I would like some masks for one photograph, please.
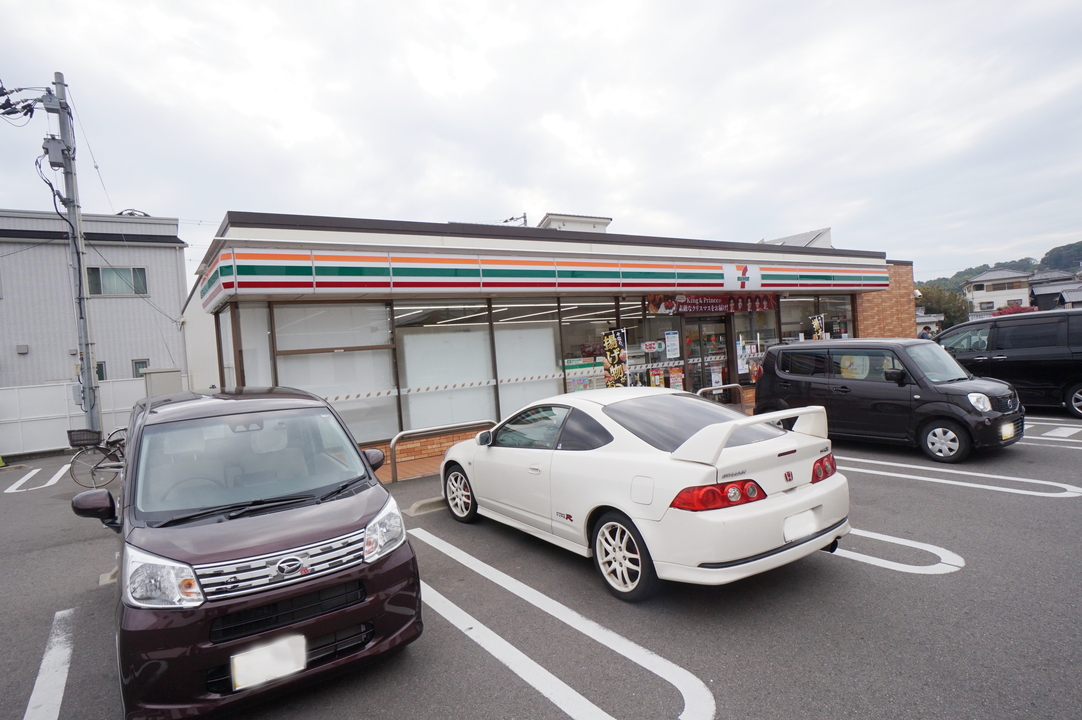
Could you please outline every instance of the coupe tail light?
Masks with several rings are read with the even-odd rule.
[[[813,466],[811,483],[816,483],[829,477],[835,473],[837,468],[835,458],[831,452],[816,461]]]
[[[699,511],[719,509],[748,503],[763,499],[767,496],[760,486],[753,480],[740,480],[731,482],[685,488],[671,502],[670,507],[692,511]]]

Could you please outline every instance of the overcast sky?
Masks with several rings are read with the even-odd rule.
[[[619,2],[400,1],[396,2],[204,2],[1,0],[0,78],[7,88],[45,85],[64,71],[78,119],[78,170],[83,212],[112,213],[128,208],[180,219],[192,273],[227,210],[256,211],[439,222],[495,222],[525,213],[534,226],[547,211],[613,217],[609,232],[755,242],[830,226],[838,248],[884,251],[892,259],[913,260],[918,281],[950,274],[965,267],[1033,255],[1082,239],[1082,10],[1080,2]],[[0,124],[0,208],[51,210],[50,194],[33,169],[45,132],[56,132],[55,119],[40,111],[24,128]]]

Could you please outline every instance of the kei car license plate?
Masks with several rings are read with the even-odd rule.
[[[810,509],[784,519],[783,530],[785,542],[789,542],[806,537],[814,533],[818,528],[818,524],[815,509]]]
[[[258,685],[306,669],[306,641],[303,635],[287,636],[268,644],[231,657],[231,669],[233,689],[238,690]]]

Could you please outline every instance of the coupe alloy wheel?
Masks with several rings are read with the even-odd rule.
[[[595,566],[605,581],[608,588],[614,595],[626,601],[635,602],[646,598],[656,590],[659,584],[652,560],[640,534],[629,519],[621,513],[609,512],[599,519],[594,529],[593,544]]]
[[[454,518],[461,522],[472,522],[477,516],[477,507],[469,481],[462,469],[454,465],[447,474],[445,492],[448,506]]]

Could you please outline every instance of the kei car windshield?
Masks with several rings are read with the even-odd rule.
[[[747,415],[731,410],[704,398],[689,394],[665,394],[647,396],[621,401],[604,407],[604,413],[643,441],[662,451],[673,452],[690,437],[707,426],[739,419],[747,419]],[[778,437],[785,432],[770,425],[763,424],[739,429],[731,435],[728,443],[729,447],[749,444]]]
[[[931,343],[908,346],[905,351],[931,382],[936,383],[966,379],[970,377],[969,373],[940,345]]]
[[[366,472],[358,451],[333,414],[322,409],[299,409],[230,415],[146,426],[139,441],[137,468],[134,480],[135,506],[140,513],[172,514],[228,504],[318,492],[342,482],[364,476]]]

